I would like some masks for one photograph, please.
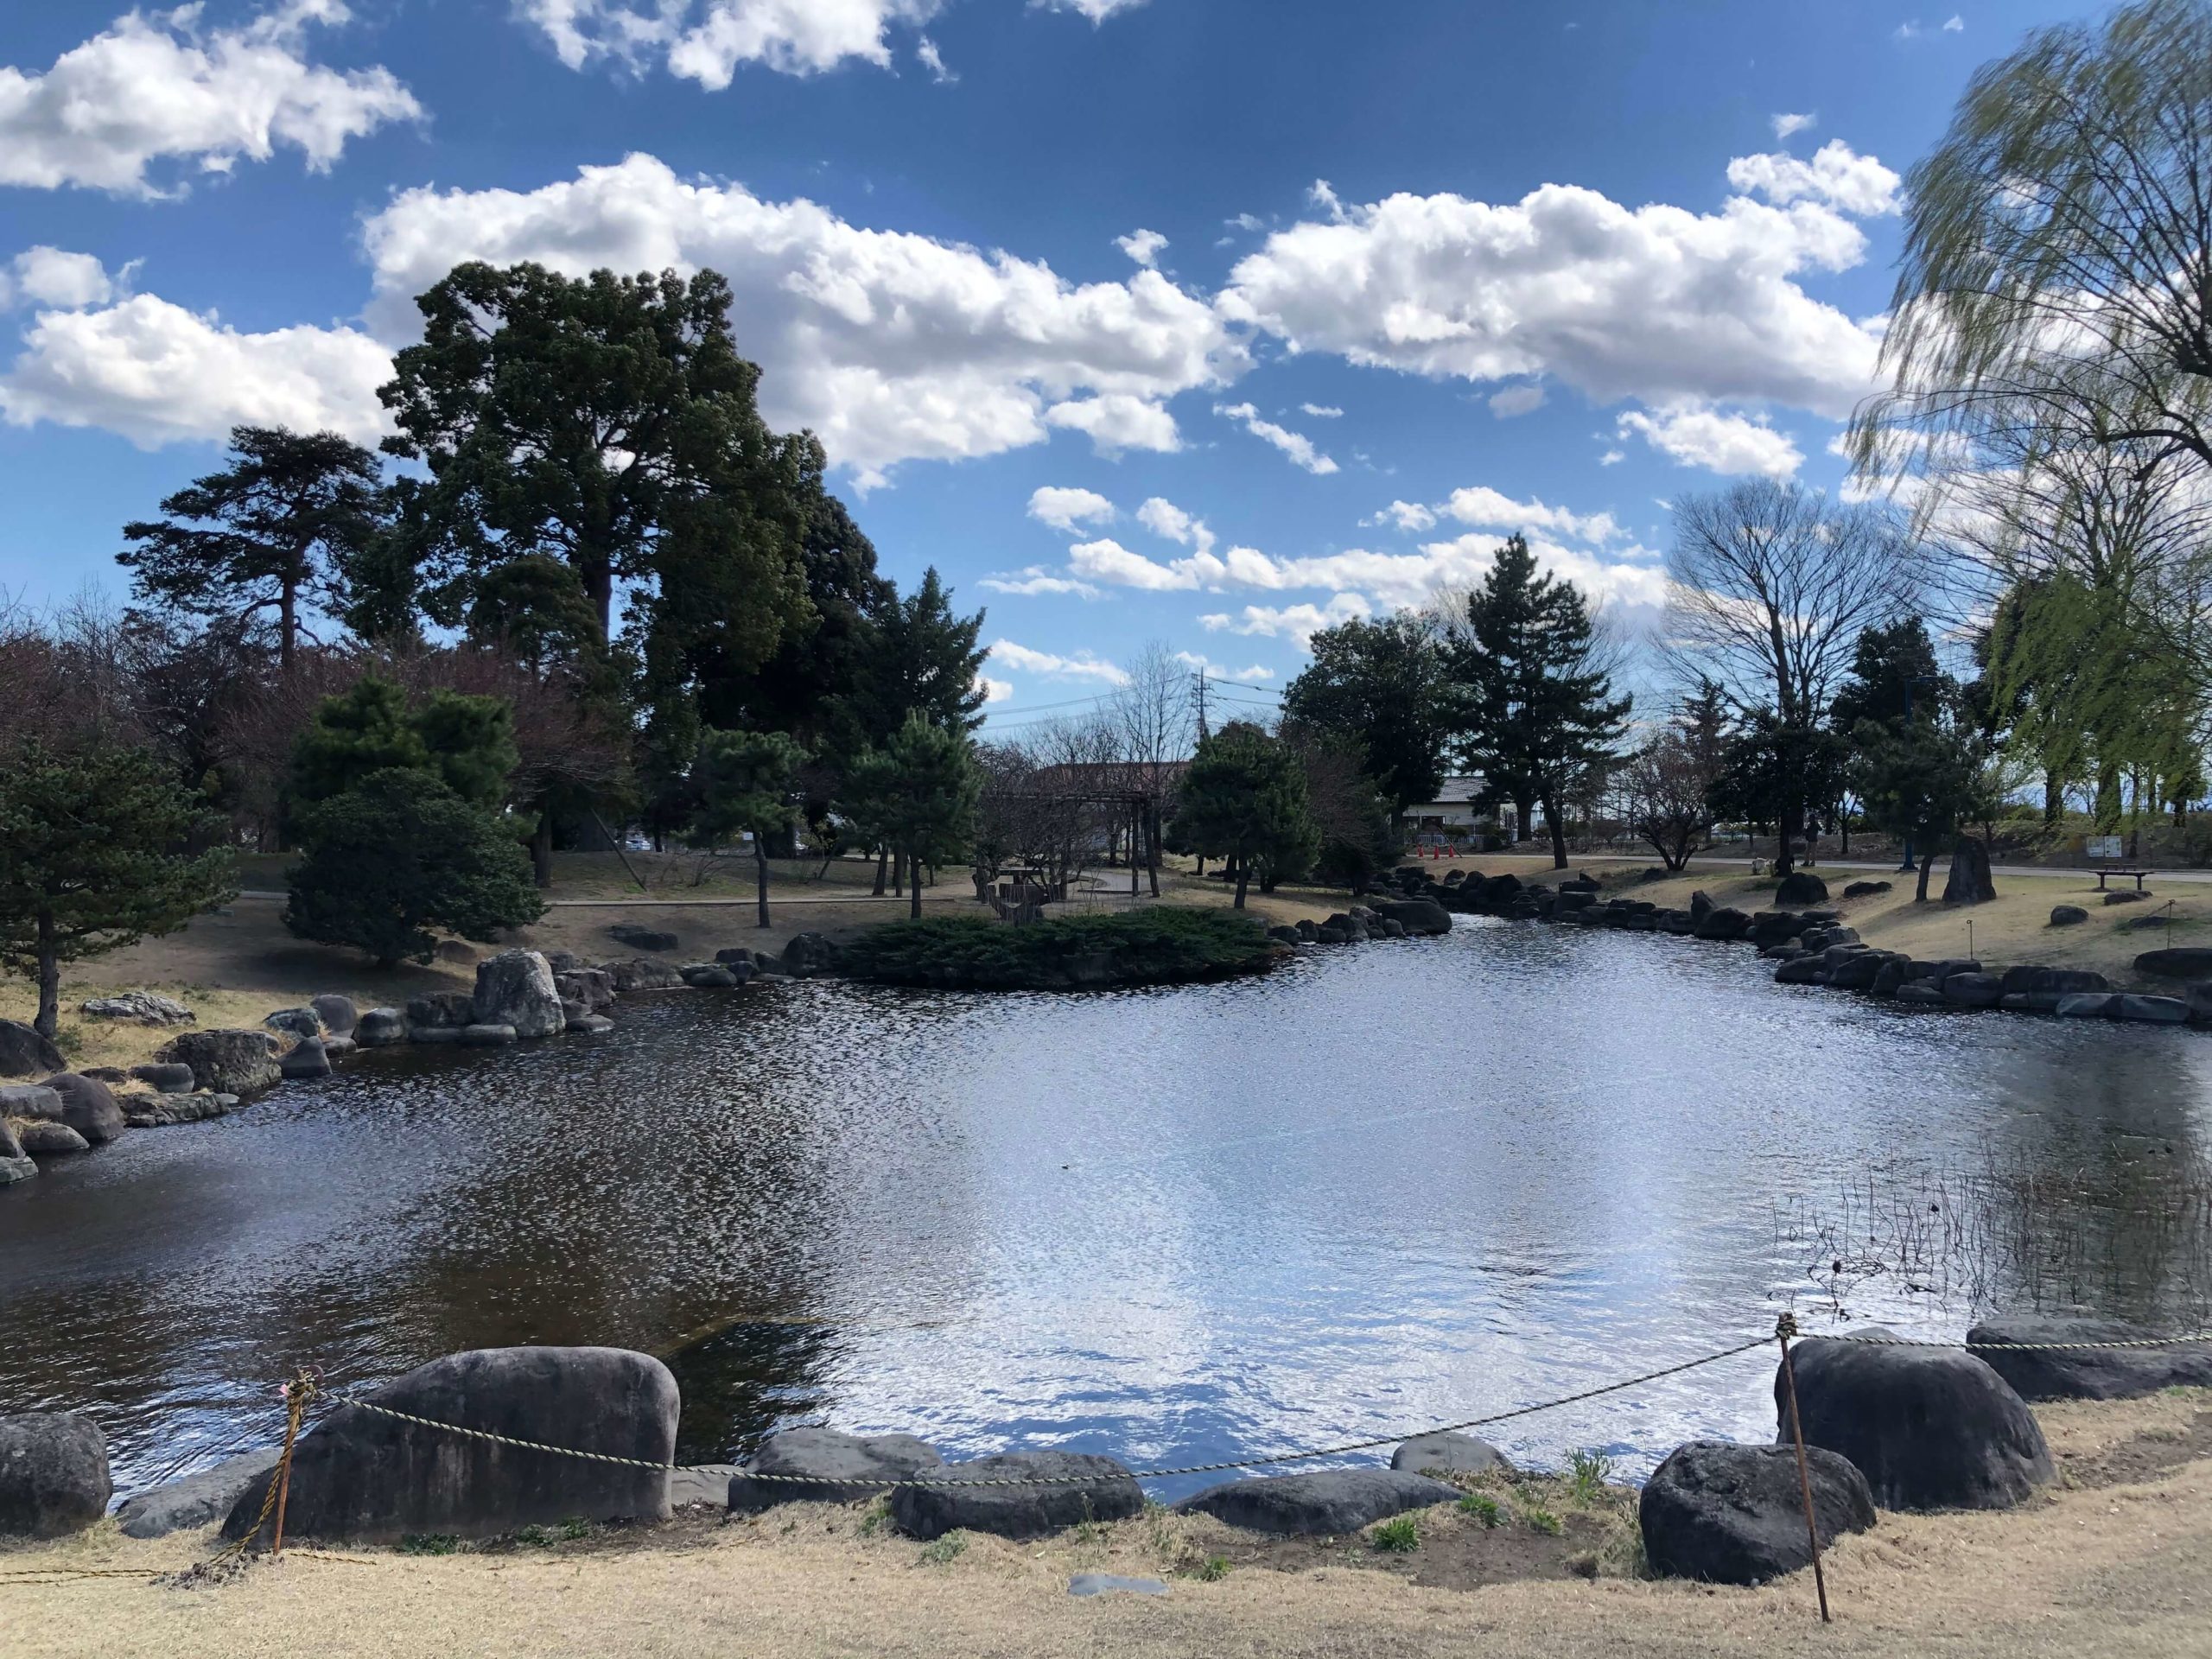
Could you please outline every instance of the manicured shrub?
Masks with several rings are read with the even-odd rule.
[[[1157,906],[1121,912],[1060,917],[1020,926],[982,918],[932,918],[890,923],[868,931],[845,949],[844,969],[854,977],[893,983],[994,989],[1066,988],[1077,986],[1173,983],[1248,971],[1268,965],[1275,951],[1256,919],[1233,912],[1197,907]]]

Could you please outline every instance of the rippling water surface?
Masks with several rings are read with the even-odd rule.
[[[86,1408],[109,1429],[122,1490],[268,1429],[276,1379],[303,1362],[341,1382],[375,1382],[459,1347],[602,1342],[667,1353],[684,1387],[686,1457],[727,1457],[781,1421],[920,1433],[956,1455],[1047,1443],[1176,1464],[1354,1439],[1507,1409],[1754,1336],[1791,1300],[1807,1318],[1874,1316],[1955,1336],[1977,1303],[2082,1300],[2158,1320],[2202,1312],[2204,1151],[2212,1036],[2170,1029],[1918,1014],[1808,988],[1778,988],[1747,954],[1660,936],[1587,933],[1461,919],[1451,937],[1308,955],[1269,976],[1226,984],[1088,996],[918,994],[819,982],[627,1000],[614,1033],[491,1052],[417,1048],[362,1054],[327,1084],[286,1086],[227,1120],[131,1135],[0,1194],[0,1409]],[[1768,1362],[1751,1355],[1621,1397],[1518,1421],[1495,1437],[1533,1462],[1600,1446],[1637,1467],[1690,1434],[1770,1435]]]

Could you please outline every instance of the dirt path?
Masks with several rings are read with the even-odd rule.
[[[1511,1583],[1463,1591],[1425,1586],[1370,1557],[1291,1571],[1241,1567],[1217,1583],[1179,1576],[1166,1598],[1068,1596],[1071,1571],[1160,1572],[1208,1546],[1211,1523],[1153,1516],[1028,1546],[978,1538],[950,1561],[926,1562],[912,1541],[861,1531],[859,1510],[797,1506],[745,1522],[690,1519],[664,1530],[528,1551],[420,1558],[365,1550],[356,1560],[292,1560],[219,1588],[181,1591],[111,1578],[0,1589],[0,1653],[117,1659],[309,1654],[340,1659],[444,1659],[449,1655],[745,1656],[747,1659],[826,1659],[826,1656],[1333,1656],[1337,1659],[1413,1659],[1462,1653],[1488,1659],[1599,1659],[1599,1656],[1951,1655],[1956,1659],[2203,1658],[2212,1645],[2212,1396],[2195,1390],[2126,1404],[2048,1408],[2039,1412],[2065,1471],[2059,1489],[2005,1515],[1892,1516],[1832,1551],[1827,1572],[1838,1622],[1819,1627],[1807,1573],[1755,1591],[1610,1579]],[[178,1567],[207,1551],[201,1536],[137,1544],[105,1528],[80,1540],[0,1555],[0,1573],[40,1566]]]

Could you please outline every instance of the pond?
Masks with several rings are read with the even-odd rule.
[[[1955,1337],[1980,1306],[2084,1303],[2164,1325],[2193,1324],[2206,1310],[2209,1037],[2186,1030],[1910,1012],[1815,988],[1779,987],[1747,951],[1669,938],[1459,919],[1451,936],[1308,953],[1264,977],[1156,991],[1077,995],[913,993],[819,982],[626,999],[613,1033],[487,1052],[422,1048],[363,1053],[326,1084],[285,1086],[226,1120],[133,1135],[0,1196],[0,1409],[89,1409],[111,1436],[120,1491],[269,1433],[277,1379],[305,1363],[351,1386],[462,1347],[520,1343],[608,1343],[667,1355],[683,1387],[685,1460],[724,1460],[779,1423],[918,1432],[956,1456],[1049,1444],[1178,1465],[1367,1438],[1499,1411],[1675,1363],[1766,1332],[1786,1305],[1814,1328],[1871,1317]],[[1635,1472],[1690,1435],[1770,1436],[1770,1357],[1756,1352],[1623,1395],[1504,1424],[1491,1438],[1538,1465],[1599,1446]]]

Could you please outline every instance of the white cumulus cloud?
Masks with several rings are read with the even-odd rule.
[[[1776,113],[1770,119],[1777,140],[1786,140],[1800,131],[1809,130],[1817,124],[1817,114],[1808,113]]]
[[[1017,596],[1071,595],[1089,600],[1099,597],[1099,589],[1088,582],[1051,572],[1042,565],[1033,565],[1014,573],[995,573],[979,578],[979,585],[989,591]]]
[[[1363,618],[1373,614],[1373,607],[1357,594],[1338,594],[1324,606],[1305,603],[1282,607],[1245,605],[1238,612],[1203,614],[1198,620],[1210,632],[1225,631],[1249,637],[1287,638],[1304,650],[1314,633],[1356,617]]]
[[[1338,462],[1319,450],[1306,436],[1262,418],[1253,404],[1245,403],[1230,405],[1217,405],[1215,413],[1243,423],[1248,431],[1281,451],[1298,467],[1317,475],[1328,475],[1338,471]]]
[[[1038,9],[1069,12],[1084,16],[1095,24],[1101,23],[1116,14],[1134,9],[1145,3],[1147,0],[1031,0],[1031,3]]]
[[[350,15],[340,0],[291,0],[260,17],[233,29],[201,29],[196,4],[162,13],[129,12],[101,33],[62,54],[43,72],[0,65],[0,184],[46,188],[74,186],[143,197],[164,193],[148,171],[162,161],[186,162],[203,172],[226,172],[240,161],[266,161],[279,146],[299,149],[311,170],[327,170],[349,142],[392,123],[422,118],[423,111],[410,92],[385,68],[338,72],[308,62],[303,39],[307,25],[342,23]]]
[[[899,461],[983,456],[1043,441],[1053,425],[1086,431],[1101,450],[1177,448],[1176,423],[1160,400],[1240,373],[1244,352],[1211,305],[1152,270],[1136,270],[1127,282],[1071,284],[1043,263],[908,232],[861,228],[806,199],[767,202],[736,183],[683,179],[654,156],[636,155],[531,191],[410,189],[366,221],[363,237],[375,275],[371,323],[389,338],[405,339],[416,327],[411,299],[463,259],[540,262],[563,272],[715,268],[732,283],[739,347],[764,366],[763,410],[780,428],[808,427],[867,485]]]
[[[1490,397],[1486,403],[1493,416],[1501,419],[1511,418],[1529,413],[1543,406],[1546,401],[1546,391],[1539,385],[1530,383],[1509,387]]]
[[[562,61],[571,69],[607,60],[636,69],[655,64],[713,91],[728,87],[740,65],[756,64],[785,74],[803,75],[829,72],[850,60],[885,67],[891,62],[890,32],[894,26],[919,27],[940,10],[937,0],[518,0],[518,14],[543,34]]]
[[[1195,549],[1200,554],[1210,553],[1217,539],[1207,524],[1163,498],[1153,497],[1142,503],[1135,513],[1140,523],[1155,535]]]
[[[978,674],[976,683],[982,692],[986,705],[1008,701],[1014,696],[1016,689],[1011,682]]]
[[[1062,531],[1073,531],[1081,523],[1110,521],[1117,515],[1113,502],[1096,492],[1080,487],[1040,486],[1033,492],[1027,510],[1028,516]]]
[[[1732,187],[1746,193],[1757,193],[1778,207],[1807,199],[1856,217],[1875,217],[1899,213],[1901,176],[1872,156],[1858,155],[1842,139],[1831,139],[1808,162],[1783,153],[1765,153],[1734,158],[1729,164],[1728,177]]]
[[[1066,656],[1035,650],[1003,639],[988,646],[987,660],[1006,670],[1062,679],[1089,680],[1116,687],[1127,682],[1128,675],[1117,665],[1085,650]]]
[[[20,304],[60,309],[74,309],[103,303],[115,296],[119,283],[96,257],[40,245],[16,255],[6,268],[0,270],[0,309]]]
[[[1636,434],[1681,465],[1700,467],[1723,474],[1762,474],[1780,479],[1794,475],[1804,458],[1789,437],[1758,419],[1685,404],[1650,412],[1630,410],[1619,416],[1618,429],[1623,435]]]
[[[1341,407],[1319,404],[1309,402],[1300,404],[1300,410],[1310,417],[1326,419],[1341,418],[1344,412]]]
[[[24,334],[24,350],[0,381],[0,415],[18,426],[42,421],[105,429],[149,449],[170,442],[218,439],[238,423],[336,430],[363,442],[374,442],[385,429],[375,390],[392,372],[389,353],[379,342],[352,328],[286,327],[265,333],[244,333],[148,294],[98,309],[43,311]]]
[[[1124,254],[1139,265],[1147,268],[1154,266],[1158,253],[1168,245],[1168,238],[1160,232],[1141,228],[1131,234],[1116,238],[1116,244]]]

